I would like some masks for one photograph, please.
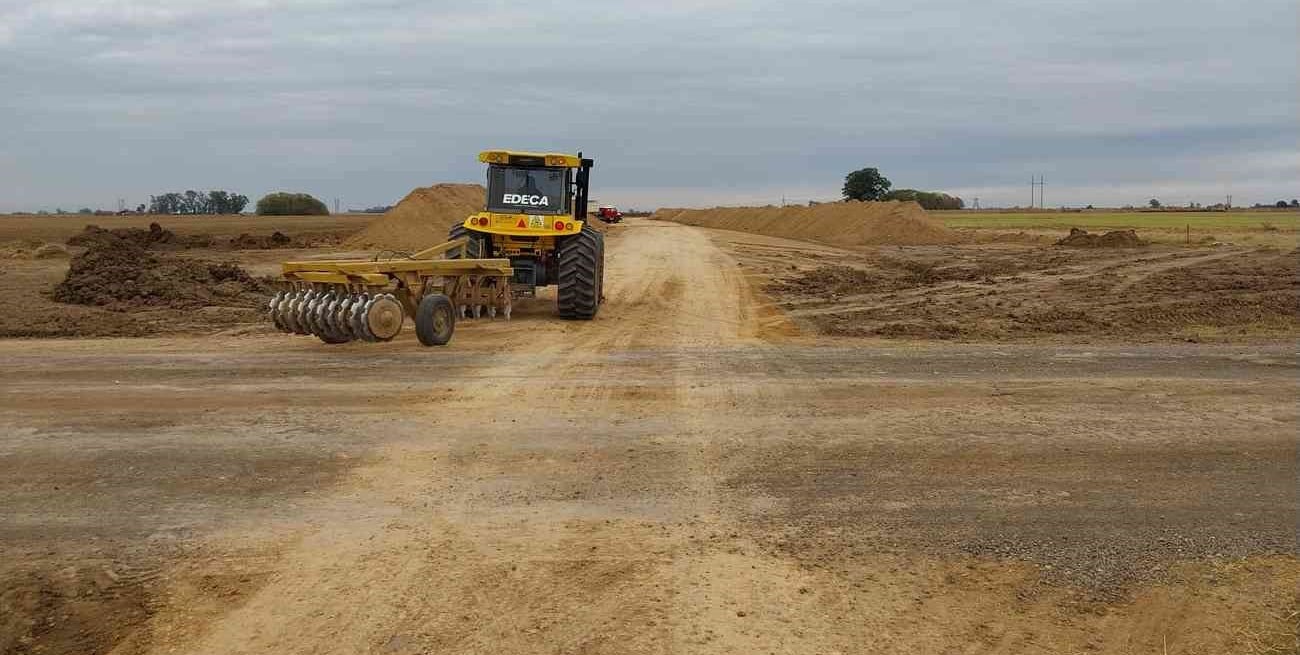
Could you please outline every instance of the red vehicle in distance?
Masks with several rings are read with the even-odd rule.
[[[613,206],[598,206],[596,213],[596,217],[607,223],[617,223],[622,221],[623,214]]]

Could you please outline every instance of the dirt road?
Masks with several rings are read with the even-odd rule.
[[[333,346],[286,336],[0,342],[6,372],[0,395],[0,602],[0,652],[229,653],[515,653],[1268,652],[1294,645],[1300,564],[1296,559],[1296,349],[1292,346],[1192,346],[834,345],[785,338],[793,327],[750,289],[742,271],[704,230],[666,223],[633,221],[610,234],[606,306],[591,324],[555,321],[545,297],[512,320],[462,325],[450,349],[420,349],[409,332],[390,344]]]

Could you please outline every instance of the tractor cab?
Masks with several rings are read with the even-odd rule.
[[[579,233],[586,218],[589,173],[593,160],[569,154],[508,151],[485,151],[479,154],[480,161],[487,164],[485,211],[472,216],[464,223],[467,229],[505,236],[532,237],[567,235]]]
[[[556,286],[559,315],[568,318],[591,319],[598,309],[603,283],[603,234],[586,224],[590,170],[595,163],[579,154],[490,150],[479,153],[479,161],[487,165],[485,210],[474,214],[450,230],[449,239],[466,239],[465,256],[508,259],[513,270],[511,285],[513,294],[533,295],[538,287]]]

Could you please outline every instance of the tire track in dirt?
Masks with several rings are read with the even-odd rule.
[[[607,303],[597,321],[579,326],[556,322],[544,325],[520,346],[486,357],[481,386],[448,407],[412,408],[411,422],[437,425],[441,439],[400,438],[377,463],[357,471],[340,496],[375,495],[386,509],[322,526],[285,555],[272,580],[247,603],[217,623],[191,652],[356,652],[373,648],[488,647],[513,652],[535,649],[540,643],[617,648],[640,642],[648,648],[709,637],[694,611],[695,599],[672,603],[677,588],[693,588],[703,570],[715,568],[712,552],[684,560],[674,555],[692,547],[693,535],[721,530],[714,487],[718,480],[709,433],[690,418],[727,399],[727,392],[698,393],[693,379],[704,361],[678,353],[753,341],[757,328],[747,309],[744,281],[700,231],[681,227],[610,239]],[[589,411],[636,414],[645,398],[613,394],[628,367],[605,368],[600,359],[627,351],[645,356],[633,369],[661,380],[663,392],[656,395],[667,475],[683,488],[678,501],[652,511],[700,515],[686,533],[655,521],[632,521],[618,496],[575,504],[535,497],[550,510],[536,517],[500,497],[535,496],[544,479],[496,480],[510,449],[518,448],[517,431],[475,422],[510,415],[537,428],[538,441],[532,455],[551,461],[601,448],[598,438],[555,436],[562,423],[590,424]],[[609,642],[591,627],[610,624]],[[494,337],[501,327],[493,325],[480,336]],[[586,492],[601,493],[598,480]]]

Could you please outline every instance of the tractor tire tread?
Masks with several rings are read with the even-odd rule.
[[[559,264],[557,292],[557,308],[560,316],[565,319],[592,320],[598,311],[602,289],[603,265],[603,235],[586,225],[579,234],[563,238],[558,246]]]

